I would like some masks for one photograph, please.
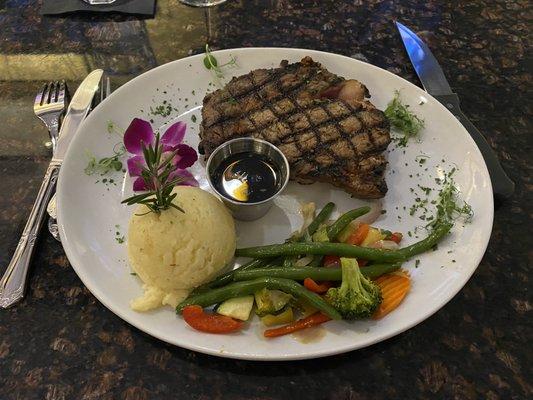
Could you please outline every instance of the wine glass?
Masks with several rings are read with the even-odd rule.
[[[111,4],[113,3],[117,0],[83,0],[84,2],[90,4],[90,5],[94,5]]]
[[[228,0],[178,0],[182,3],[190,6],[199,7],[208,7],[217,5],[223,3]]]

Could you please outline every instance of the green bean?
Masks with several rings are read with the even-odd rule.
[[[335,203],[330,202],[324,206],[307,227],[307,228],[303,235],[290,237],[286,242],[292,243],[295,242],[303,242],[307,241],[306,239],[311,237],[315,233],[322,223],[326,221],[331,214],[335,207]],[[281,261],[285,267],[289,267],[294,264],[295,261],[294,257],[283,257],[283,260]],[[276,266],[280,264],[277,259],[269,263],[266,267]]]
[[[432,232],[424,239],[418,242],[404,248],[397,250],[396,252],[401,254],[405,259],[410,258],[416,255],[427,251],[434,247],[443,237],[447,235],[453,226],[453,222],[443,222],[436,225]]]
[[[443,237],[447,234],[453,225],[452,223],[442,223],[436,227],[428,237],[410,246],[397,250],[390,250],[364,247],[340,243],[323,242],[307,243],[288,243],[246,248],[236,250],[236,256],[243,256],[259,258],[282,256],[290,256],[307,254],[328,255],[335,255],[343,257],[356,258],[381,262],[393,262],[402,261],[430,249]]]
[[[341,315],[330,305],[318,295],[306,289],[301,285],[292,280],[277,278],[263,277],[257,279],[246,281],[233,283],[226,286],[208,291],[194,296],[190,296],[176,307],[176,312],[180,313],[187,305],[198,305],[204,307],[219,303],[228,299],[252,294],[264,288],[281,290],[298,298],[304,300],[333,319],[342,319]]]
[[[332,212],[335,206],[336,205],[332,202],[328,202],[316,216],[312,222],[311,222],[307,228],[307,232],[308,232],[310,236],[314,234],[321,224],[325,222]]]
[[[340,217],[330,226],[327,229],[328,236],[330,240],[335,240],[339,233],[354,219],[358,217],[367,213],[370,209],[367,207],[363,207],[358,209],[352,210],[344,214]],[[323,256],[319,255],[315,255],[315,256],[311,262],[308,266],[314,267],[318,267],[322,264]],[[328,206],[334,203],[329,203],[322,209],[324,210]],[[327,214],[331,213],[331,211]]]
[[[259,259],[254,259],[240,266],[217,277],[213,280],[209,282],[199,286],[192,291],[193,295],[197,294],[202,293],[210,289],[217,288],[225,285],[233,281],[233,276],[236,272],[241,271],[251,270],[261,268],[267,268],[280,265],[284,261],[285,257],[275,257],[277,258],[269,259],[265,258]]]
[[[254,259],[231,271],[229,271],[211,281],[196,288],[192,293],[195,294],[207,291],[207,289],[220,287],[232,281],[233,275],[236,271],[241,271],[278,265],[285,259],[280,257],[271,260],[263,259]],[[309,225],[307,231],[311,236],[318,228],[329,216],[336,204],[329,202],[322,209]]]
[[[370,207],[364,206],[347,212],[341,216],[331,225],[327,229],[328,236],[331,241],[334,241],[340,233],[350,222],[359,217],[366,214],[370,211]]]
[[[261,269],[242,271],[237,272],[234,276],[234,281],[243,281],[265,277],[280,278],[298,280],[303,280],[307,278],[320,281],[342,281],[342,275],[341,268],[306,267],[296,267],[288,268],[278,267],[265,270]],[[361,268],[360,270],[363,275],[372,279],[376,278],[384,274],[396,271],[401,267],[401,263],[394,263],[392,264],[375,264]]]
[[[295,259],[292,257],[285,257],[282,263],[282,265],[284,268],[288,268],[292,266],[294,263]]]
[[[212,281],[199,286],[193,290],[192,295],[202,293],[212,288],[215,288],[223,286],[229,283],[233,280],[233,274],[238,271],[243,271],[251,269],[276,266],[283,262],[285,262],[290,267],[289,262],[292,266],[291,258],[278,257],[271,260],[265,259],[254,259],[233,270],[227,272],[217,277]],[[307,228],[307,234],[312,235],[318,228],[329,216],[336,205],[332,202],[328,202],[316,216]],[[288,242],[303,240],[304,235],[300,238],[289,238]]]
[[[325,222],[332,212],[335,206],[334,202],[328,202],[322,209],[315,217],[309,225],[304,233],[300,235],[295,234],[285,241],[287,242],[285,243],[304,242],[307,235],[309,238],[317,231],[321,224]]]
[[[276,266],[278,266],[282,264],[285,257],[281,256],[282,257],[279,257],[268,259],[268,261],[264,266],[264,268],[270,268]]]
[[[199,286],[193,290],[192,295],[202,293],[210,289],[220,287],[225,285],[233,281],[233,276],[235,272],[240,271],[244,271],[252,269],[259,268],[263,267],[267,265],[269,261],[268,259],[254,259],[240,266],[233,270],[227,272],[219,276],[213,280],[209,282]]]
[[[369,212],[371,208],[367,207],[363,207],[346,212],[340,217],[330,226],[327,229],[328,236],[330,240],[334,240],[343,229],[353,220]],[[311,236],[317,231],[319,227],[331,214],[335,206],[334,202],[328,202],[322,209],[308,227],[307,230],[308,235]],[[317,267],[321,265],[323,256],[315,256],[309,266]],[[289,257],[285,257],[283,263],[283,267],[290,267],[294,262],[294,258],[292,261]],[[295,240],[289,240],[289,242],[303,242],[304,235]],[[277,263],[270,262],[268,267],[272,267],[273,265],[277,265]]]
[[[237,249],[235,255],[240,256],[260,258],[267,258],[279,256],[292,256],[308,254],[319,255],[335,255],[343,257],[358,258],[375,261],[386,262],[391,262],[402,261],[405,257],[396,251],[385,250],[351,245],[342,243],[320,242],[315,242],[311,243],[289,243]]]

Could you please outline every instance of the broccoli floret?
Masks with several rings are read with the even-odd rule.
[[[382,299],[380,288],[375,284],[362,275],[356,260],[348,258],[341,258],[342,276],[342,282],[340,287],[329,289],[325,297],[330,303],[344,318],[349,320],[367,318],[371,316],[381,303]]]

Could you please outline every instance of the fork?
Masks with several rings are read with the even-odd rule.
[[[66,92],[66,85],[64,80],[54,82],[46,83],[36,97],[34,104],[34,112],[39,119],[43,122],[49,131],[50,136],[53,148],[57,147],[57,143],[59,136],[59,120],[66,108],[65,96]]]
[[[42,224],[46,206],[54,190],[59,172],[59,165],[51,161],[47,170],[30,214],[14,254],[3,276],[0,280],[0,307],[6,308],[14,304],[24,296],[26,286],[29,263],[33,253],[40,228]],[[65,81],[57,81],[45,84],[34,100],[34,111],[38,118],[48,127],[53,146],[56,146],[58,138],[59,119],[65,110]]]
[[[47,208],[47,212],[49,216],[48,223],[48,229],[50,233],[57,241],[61,242],[59,231],[57,223],[56,202],[56,196],[54,191],[54,193],[48,204]],[[90,111],[90,112],[111,93],[110,77],[105,73],[101,77],[100,86],[99,97],[95,96],[94,104]],[[55,146],[52,140],[52,147],[55,152]]]

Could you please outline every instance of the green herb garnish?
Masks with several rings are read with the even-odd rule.
[[[218,67],[218,63],[215,57],[209,53],[208,52],[208,47],[206,44],[206,55],[203,61],[204,62],[204,66],[208,69],[213,69]]]
[[[235,57],[231,56],[230,61],[220,65],[218,61],[215,57],[211,52],[208,44],[206,44],[205,49],[205,56],[203,60],[203,63],[206,69],[212,71],[214,77],[216,82],[219,86],[223,86],[220,81],[224,76],[224,71],[223,73],[222,68],[226,67],[237,66]]]
[[[415,161],[419,163],[420,165],[421,166],[426,163],[426,162],[430,157],[424,154],[422,154],[415,157]]]
[[[111,156],[98,159],[90,151],[85,151],[88,158],[88,163],[84,170],[86,175],[97,175],[103,176],[114,171],[122,171],[123,165],[120,159],[126,152],[122,141],[115,144],[113,148],[113,155]],[[117,125],[112,121],[110,119],[107,123],[107,132],[110,134],[117,134],[122,138],[123,134],[117,129]],[[105,184],[108,180],[103,180]]]
[[[125,153],[125,148],[121,144],[118,149],[114,149],[114,155],[109,157],[98,159],[91,153],[87,151],[87,155],[89,159],[88,163],[84,170],[85,174],[90,175],[88,176],[97,174],[101,176],[105,175],[113,171],[121,171],[123,166],[120,159]]]
[[[113,121],[109,120],[107,123],[107,131],[110,135],[111,134],[115,132],[115,125]]]
[[[473,211],[471,206],[464,201],[460,201],[458,198],[459,191],[456,186],[453,177],[456,170],[453,168],[450,173],[446,174],[442,180],[442,188],[439,192],[436,206],[437,212],[434,220],[427,225],[427,227],[434,228],[443,222],[452,222],[459,218],[463,218],[465,222],[470,222],[473,217]]]
[[[184,210],[172,202],[177,197],[177,193],[172,193],[173,188],[183,180],[181,177],[171,178],[170,174],[175,170],[172,161],[179,150],[176,150],[163,158],[163,147],[161,143],[159,134],[156,134],[155,144],[146,147],[143,143],[142,148],[146,166],[142,168],[141,176],[146,184],[151,190],[144,193],[132,196],[121,202],[130,206],[136,204],[144,204],[149,210],[146,214],[153,212],[157,214],[172,207],[184,213]]]
[[[429,195],[432,190],[432,188],[426,187],[419,185],[417,186],[427,195]]]
[[[409,105],[403,104],[400,98],[400,92],[395,90],[395,96],[388,105],[384,113],[391,125],[403,134],[403,137],[399,138],[398,142],[400,146],[405,147],[409,139],[417,136],[424,126],[424,120],[417,117],[414,113],[409,110]]]
[[[150,107],[150,113],[153,115],[159,115],[163,117],[168,117],[172,112],[172,105],[170,104],[164,104],[154,107],[156,108]]]

